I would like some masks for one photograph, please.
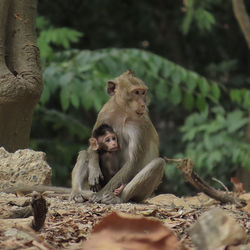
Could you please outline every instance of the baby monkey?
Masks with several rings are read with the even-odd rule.
[[[102,187],[106,185],[111,178],[120,170],[119,160],[119,156],[118,156],[120,149],[121,151],[121,146],[119,145],[117,136],[112,127],[106,124],[103,124],[93,131],[93,135],[94,136],[89,139],[90,147],[94,150],[98,152],[99,156],[99,160],[100,168],[104,178],[102,182]],[[114,195],[118,195],[121,193],[125,186],[124,184],[121,184],[121,186],[114,190]]]

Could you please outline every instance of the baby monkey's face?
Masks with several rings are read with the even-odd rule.
[[[103,136],[99,136],[97,142],[98,140],[99,148],[101,148],[103,150],[111,152],[117,151],[119,148],[117,137],[115,133],[112,133],[107,131],[105,135]]]

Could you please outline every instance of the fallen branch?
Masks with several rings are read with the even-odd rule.
[[[213,198],[223,203],[231,203],[235,204],[239,207],[242,207],[246,205],[245,201],[223,191],[217,190],[212,187],[200,177],[198,175],[193,169],[193,165],[190,159],[189,158],[181,159],[170,159],[166,157],[163,158],[168,162],[170,162],[177,163],[177,167],[185,177],[187,181],[199,191],[203,192],[212,198]]]

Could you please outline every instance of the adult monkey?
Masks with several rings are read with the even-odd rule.
[[[79,202],[83,201],[87,199],[99,202],[108,203],[117,203],[126,202],[130,200],[137,201],[141,201],[150,196],[160,183],[162,178],[165,161],[159,157],[159,140],[158,135],[149,117],[146,102],[147,86],[130,71],[127,71],[113,80],[108,82],[107,91],[111,97],[99,113],[95,124],[93,130],[105,123],[111,126],[117,135],[122,146],[120,160],[121,164],[121,168],[101,190],[96,193],[85,189],[89,185],[91,190],[98,190],[100,186],[99,183],[102,176],[99,165],[98,154],[89,147],[88,152],[84,151],[80,152],[75,166],[72,173],[72,189],[71,198]],[[123,184],[127,184],[119,197],[113,195],[113,191]],[[88,174],[88,185],[86,182]]]

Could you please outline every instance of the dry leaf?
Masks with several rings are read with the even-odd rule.
[[[181,207],[185,209],[190,209],[190,208],[186,202],[185,203],[184,199],[174,196],[176,195],[170,194],[162,194],[147,200],[147,202],[151,204],[162,205],[170,206],[174,208],[178,208]]]
[[[234,192],[238,194],[240,194],[244,192],[244,190],[243,183],[240,182],[237,177],[231,177],[231,178],[230,180],[234,187]]]
[[[88,241],[83,243],[83,249],[99,250],[114,249],[119,250],[123,250],[128,249],[128,245],[130,250],[160,250],[171,249],[173,250],[178,249],[178,242],[176,237],[172,231],[163,225],[160,221],[147,219],[142,217],[127,215],[119,215],[114,212],[104,218],[94,227],[93,232]]]

